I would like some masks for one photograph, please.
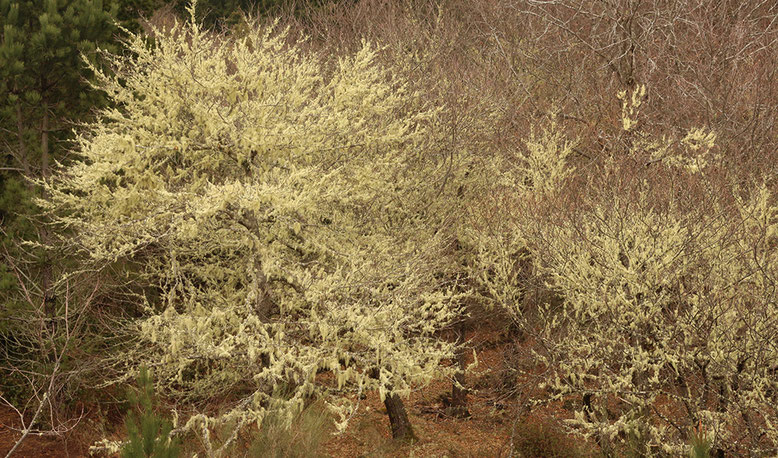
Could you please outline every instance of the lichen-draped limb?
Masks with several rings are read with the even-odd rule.
[[[435,154],[435,112],[405,83],[376,62],[377,49],[366,43],[362,49],[333,63],[320,56],[305,53],[283,32],[253,24],[244,37],[233,40],[208,34],[189,22],[157,35],[153,46],[134,35],[128,43],[132,56],[106,55],[112,75],[93,68],[116,107],[102,112],[99,120],[80,132],[76,149],[81,159],[45,184],[50,198],[44,203],[75,236],[65,242],[84,254],[84,263],[98,266],[129,261],[144,263],[137,280],[160,292],[136,323],[142,343],[128,357],[127,368],[143,360],[161,362],[155,369],[160,389],[194,400],[237,389],[251,394],[224,418],[259,422],[270,409],[290,418],[313,394],[324,394],[346,419],[349,413],[348,390],[378,389],[381,394],[404,394],[448,370],[439,363],[453,354],[453,346],[435,335],[456,313],[456,288],[442,272],[450,271],[449,240],[443,228],[451,221],[427,210],[446,211],[436,176],[445,170]],[[324,370],[334,373],[334,386],[318,384],[315,376]],[[188,427],[197,428],[214,419],[195,417]]]

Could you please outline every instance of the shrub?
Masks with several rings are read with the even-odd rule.
[[[690,458],[708,458],[711,456],[712,442],[711,438],[706,435],[699,424],[696,430],[692,433],[691,444],[691,449],[689,454]]]
[[[560,458],[565,457],[580,457],[587,456],[576,440],[568,436],[562,428],[556,427],[546,421],[531,420],[527,419],[515,426],[511,440],[512,450],[512,455],[529,458],[534,457]]]
[[[249,450],[249,456],[275,457],[279,458],[294,457],[304,458],[309,457],[324,456],[320,450],[323,443],[329,436],[332,424],[332,418],[320,404],[313,404],[302,411],[294,420],[291,428],[285,427],[282,421],[276,418],[269,418],[264,421],[260,430],[251,443]]]
[[[734,453],[775,453],[778,442],[775,371],[778,367],[778,350],[771,335],[778,318],[778,293],[773,286],[778,264],[778,210],[772,190],[766,185],[737,183],[710,151],[714,137],[696,129],[677,143],[650,140],[625,121],[625,135],[632,136],[632,148],[610,158],[592,175],[571,180],[556,193],[534,196],[516,211],[517,231],[521,231],[547,286],[564,298],[560,308],[542,307],[545,318],[538,357],[554,374],[545,385],[559,399],[575,394],[583,399],[570,425],[586,436],[595,437],[604,449],[628,442],[640,444],[642,454],[661,453],[686,454],[688,432],[699,424],[712,433],[714,442]]]

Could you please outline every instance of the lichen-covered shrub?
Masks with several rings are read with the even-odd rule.
[[[618,94],[623,104],[622,139],[574,171],[570,143],[552,126],[541,136],[531,136],[523,152],[501,168],[506,171],[494,182],[492,195],[472,211],[473,276],[485,299],[506,308],[530,337],[536,359],[525,374],[544,380],[533,399],[541,404],[551,401],[576,404],[575,418],[566,422],[571,429],[596,440],[605,454],[676,455],[688,453],[688,439],[696,431],[704,431],[713,448],[737,454],[775,454],[778,446],[778,345],[773,337],[778,325],[778,295],[774,286],[778,268],[778,206],[769,181],[744,182],[737,163],[726,162],[727,153],[715,148],[715,133],[696,128],[681,136],[654,137],[640,127],[640,108],[647,90],[639,86],[634,92]]]
[[[145,316],[135,322],[140,344],[125,356],[128,367],[140,361],[160,361],[154,369],[162,392],[197,400],[232,391],[246,395],[222,420],[241,423],[260,421],[269,411],[290,421],[311,395],[324,395],[346,420],[350,411],[347,393],[371,389],[402,394],[446,370],[438,363],[452,354],[452,345],[434,337],[454,313],[453,288],[445,274],[449,241],[440,234],[446,218],[428,216],[431,201],[440,212],[438,175],[444,171],[431,145],[434,110],[388,69],[376,63],[378,49],[366,43],[357,53],[330,60],[305,52],[283,32],[254,23],[236,40],[208,34],[192,22],[157,34],[151,47],[138,35],[129,40],[130,56],[107,55],[112,74],[93,69],[115,105],[79,133],[76,151],[81,158],[45,185],[50,198],[45,204],[75,236],[65,242],[84,255],[85,268],[134,264],[133,279],[149,290]],[[202,428],[214,419],[202,415],[191,418],[185,429]],[[331,383],[317,383],[316,375],[325,372],[333,373]]]
[[[568,179],[554,192],[534,194],[515,206],[513,230],[521,234],[542,281],[561,298],[561,304],[540,306],[544,324],[538,332],[537,360],[549,370],[546,387],[554,400],[578,399],[579,407],[569,425],[584,435],[596,438],[605,452],[678,455],[688,452],[688,438],[697,427],[708,434],[715,448],[738,454],[774,454],[778,445],[778,346],[774,337],[778,319],[778,293],[774,285],[778,269],[778,209],[772,189],[758,182],[745,184],[732,179],[734,166],[711,154],[715,135],[695,129],[680,141],[650,139],[625,120],[624,129],[630,149],[618,151],[582,176]],[[625,110],[625,119],[634,119],[634,110]],[[624,104],[638,105],[636,96]]]
[[[509,312],[518,326],[524,331],[530,331],[532,315],[526,313],[522,306],[528,290],[538,285],[530,285],[533,275],[531,255],[527,248],[525,234],[516,218],[518,210],[527,199],[556,193],[575,170],[571,157],[575,143],[566,138],[557,125],[556,116],[552,113],[550,122],[541,128],[531,131],[522,143],[522,147],[503,151],[484,163],[480,174],[489,176],[480,183],[479,192],[471,194],[466,202],[467,210],[465,219],[467,223],[461,231],[463,242],[467,247],[466,262],[470,280],[475,289],[488,307],[498,307]]]

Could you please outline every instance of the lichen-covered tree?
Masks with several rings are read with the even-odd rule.
[[[189,399],[204,399],[229,392],[243,395],[220,421],[260,422],[269,411],[290,418],[311,396],[322,395],[347,420],[353,409],[349,395],[376,388],[393,405],[413,387],[449,370],[438,363],[451,356],[455,346],[435,337],[455,313],[455,285],[442,273],[448,269],[446,218],[429,213],[431,202],[439,212],[442,164],[434,146],[434,110],[374,58],[380,50],[366,43],[357,53],[335,59],[305,53],[283,33],[255,23],[239,40],[208,34],[193,21],[159,34],[152,46],[136,35],[128,43],[131,56],[106,55],[112,74],[99,72],[99,86],[115,104],[79,134],[76,151],[81,158],[45,184],[50,198],[45,205],[74,236],[63,241],[80,254],[86,268],[135,265],[126,275],[145,290],[145,314],[135,322],[138,344],[124,356],[126,367],[153,360],[160,390]],[[204,431],[218,419],[196,414],[184,427]],[[408,428],[395,431],[396,436],[411,436]]]

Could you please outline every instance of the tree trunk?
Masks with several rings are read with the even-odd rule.
[[[458,418],[466,418],[470,416],[467,406],[467,402],[466,373],[466,349],[463,344],[466,336],[466,323],[463,317],[455,326],[456,342],[460,346],[457,350],[455,357],[458,370],[454,378],[454,382],[452,385],[452,392],[451,405],[448,414]]]
[[[49,141],[49,113],[47,104],[43,102],[43,115],[41,123],[41,175],[44,179],[48,178],[50,166],[49,164],[50,160]]]
[[[402,400],[397,394],[387,394],[384,403],[389,417],[392,434],[393,439],[408,442],[417,440]]]
[[[13,155],[22,168],[25,176],[29,178],[33,176],[30,164],[30,158],[29,158],[24,137],[24,125],[23,116],[21,108],[21,102],[17,101],[15,104],[17,120],[17,134],[19,145],[19,150]],[[24,180],[28,188],[32,189],[32,183],[28,180]]]
[[[56,305],[56,297],[53,290],[53,276],[52,265],[49,260],[44,258],[43,267],[41,273],[41,281],[42,285],[44,314],[49,323],[48,329],[49,329],[52,342],[56,337],[56,328],[57,322],[55,318],[57,310]],[[41,148],[40,169],[40,177],[47,179],[50,174],[50,120],[48,106],[45,99],[42,104],[43,112],[40,127]],[[39,231],[39,238],[42,243],[49,244],[50,239],[48,227],[44,224]],[[45,198],[46,194],[42,191],[41,196]],[[53,352],[51,358],[56,357]]]

